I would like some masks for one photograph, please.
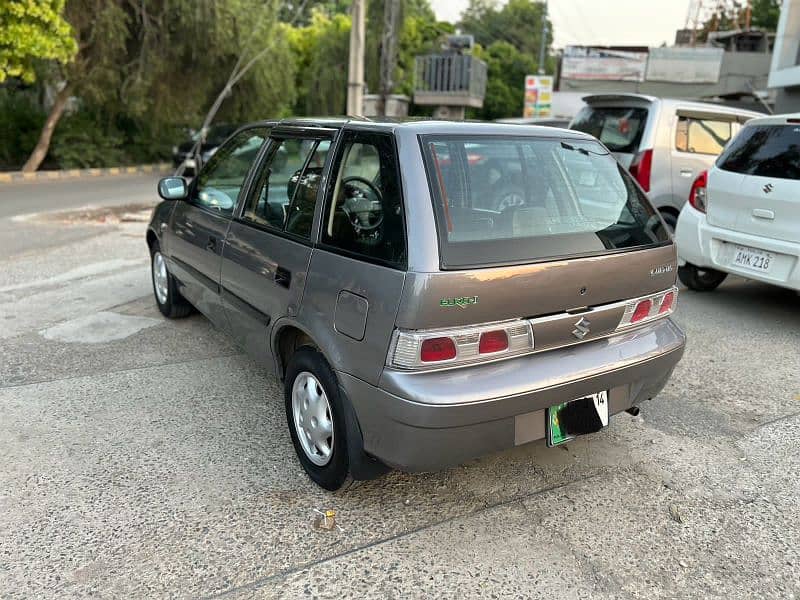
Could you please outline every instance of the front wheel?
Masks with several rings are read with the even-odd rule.
[[[678,276],[681,282],[685,284],[689,289],[702,292],[715,290],[727,277],[727,273],[707,268],[702,268],[688,263],[678,269]]]
[[[285,406],[288,426],[293,444],[300,463],[310,478],[324,489],[331,491],[338,490],[351,480],[350,473],[344,410],[333,371],[319,352],[310,347],[301,347],[292,356],[287,367],[285,381]]]
[[[151,277],[155,299],[160,312],[167,318],[179,318],[187,316],[193,311],[193,307],[180,293],[174,278],[169,272],[165,257],[160,251],[159,243],[154,243],[151,249]]]

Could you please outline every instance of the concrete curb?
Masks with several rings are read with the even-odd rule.
[[[168,174],[174,170],[170,163],[156,163],[158,164],[104,168],[72,169],[48,171],[39,171],[32,173],[24,173],[20,171],[6,172],[0,172],[0,183],[14,183],[24,181],[44,181],[66,179],[86,178],[144,173],[159,173]]]

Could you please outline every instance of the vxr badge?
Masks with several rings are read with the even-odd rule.
[[[575,325],[575,329],[570,333],[579,340],[583,340],[590,332],[590,322],[585,318],[581,318]]]

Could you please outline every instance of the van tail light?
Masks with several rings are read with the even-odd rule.
[[[695,180],[692,185],[689,196],[688,201],[692,207],[705,214],[707,210],[707,171],[702,171]]]
[[[532,326],[528,320],[516,320],[458,328],[435,330],[395,330],[387,361],[387,366],[405,369],[420,369],[459,365],[490,360],[517,355],[532,351],[534,346]]]
[[[647,149],[636,154],[629,168],[629,172],[638,182],[646,192],[650,191],[652,165],[653,149]]]
[[[635,325],[643,324],[670,315],[674,310],[678,292],[678,288],[674,286],[665,291],[629,301],[625,306],[624,312],[617,329],[618,330]]]
[[[438,337],[423,340],[420,351],[420,360],[425,363],[446,361],[456,358],[457,354],[456,346],[454,340],[449,337]]]

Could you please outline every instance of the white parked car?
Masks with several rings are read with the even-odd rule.
[[[712,168],[697,177],[691,189],[689,201],[682,209],[675,234],[679,257],[679,279],[691,289],[704,292],[716,288],[730,273],[800,291],[800,113],[751,119],[724,150]]]

